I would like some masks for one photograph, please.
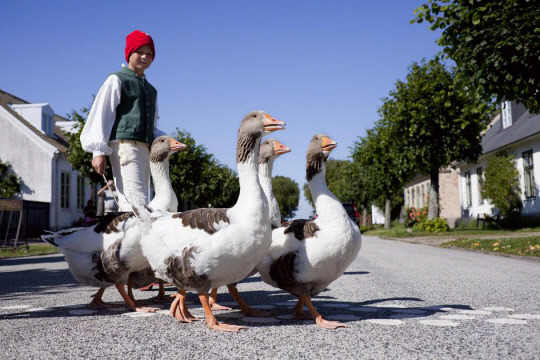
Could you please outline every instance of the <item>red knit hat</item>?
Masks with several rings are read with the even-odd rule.
[[[153,53],[153,58],[154,60],[156,55],[155,51],[154,44],[152,37],[148,34],[138,30],[134,30],[134,31],[127,35],[126,39],[125,56],[127,61],[129,62],[129,58],[131,54],[141,47],[145,45],[149,45]]]

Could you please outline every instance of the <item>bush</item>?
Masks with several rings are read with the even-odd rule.
[[[428,207],[417,209],[413,206],[411,207],[407,207],[405,210],[405,214],[404,223],[405,227],[412,227],[421,222],[427,220],[428,211]]]
[[[519,214],[513,214],[506,217],[502,218],[500,224],[502,228],[511,229],[518,229],[540,227],[540,215],[526,215],[526,216]]]
[[[415,226],[416,227],[428,232],[443,232],[448,231],[449,227],[446,219],[442,218],[437,218],[429,220],[426,219],[417,223]]]
[[[454,229],[461,229],[463,230],[466,229],[476,229],[476,219],[468,218],[460,218],[456,221]]]

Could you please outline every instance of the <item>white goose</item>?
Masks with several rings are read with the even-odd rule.
[[[169,157],[172,153],[165,152],[165,148],[156,147],[156,149],[152,149],[150,156],[150,166],[155,193],[154,197],[148,206],[152,209],[169,212],[176,212],[178,208],[178,200],[171,183],[170,178],[170,170]],[[131,273],[128,280],[128,294],[130,298],[134,300],[132,291],[132,287],[139,288],[145,287],[153,283],[157,282],[159,287],[159,291],[154,301],[157,302],[170,302],[170,298],[165,296],[164,284],[162,280],[156,278],[152,269],[148,266],[146,269]],[[167,136],[162,136],[153,143],[163,143]]]
[[[112,213],[107,215],[97,224],[91,227],[69,229],[48,235],[41,236],[43,240],[57,247],[64,255],[70,270],[75,279],[82,284],[93,286],[100,288],[88,306],[92,308],[103,307],[109,307],[100,299],[106,287],[113,285],[117,288],[129,309],[135,311],[152,311],[156,309],[137,307],[135,303],[126,293],[124,287],[128,280],[128,274],[150,266],[142,254],[140,246],[141,235],[138,223],[133,213]],[[185,145],[167,136],[162,136],[154,140],[151,149],[151,170],[157,183],[169,181],[168,177],[159,176],[155,171],[165,167],[168,171],[168,157],[173,153],[186,147]],[[156,184],[157,194],[164,186]]]
[[[268,204],[258,180],[258,158],[260,138],[271,131],[283,129],[284,122],[274,119],[264,111],[256,111],[245,116],[240,125],[237,144],[237,162],[240,185],[240,195],[235,205],[228,209],[199,209],[173,214],[152,214],[152,224],[145,223],[147,234],[143,236],[142,249],[159,279],[171,282],[179,288],[179,295],[171,306],[171,313],[182,312],[186,320],[191,317],[184,304],[185,290],[196,290],[205,312],[207,326],[213,329],[224,331],[237,331],[245,327],[218,323],[211,310],[208,292],[211,288],[235,283],[245,278],[261,259],[267,254],[271,241],[271,231],[269,219]]]
[[[269,139],[262,142],[260,146],[259,161],[259,180],[269,204],[269,211],[272,228],[278,228],[281,224],[281,215],[279,205],[273,193],[272,184],[272,174],[274,161],[281,155],[289,152],[292,150],[276,140]]]
[[[279,227],[281,224],[281,215],[278,203],[272,191],[272,173],[274,161],[281,155],[289,152],[292,150],[285,146],[278,141],[273,139],[268,139],[260,142],[259,159],[259,164],[258,171],[260,183],[269,205],[269,209],[270,221],[272,229]],[[217,303],[217,288],[213,288],[210,297],[210,304],[213,310],[233,310],[230,308],[222,306]],[[243,313],[250,313],[249,306],[242,300],[239,304]],[[237,292],[235,283],[228,286],[230,294]],[[262,312],[255,313],[251,311],[251,316],[256,315],[264,316],[269,314]],[[257,270],[253,270],[247,277],[254,275]],[[180,318],[180,320],[185,320]]]
[[[327,156],[338,145],[326,135],[319,134],[313,137],[308,147],[307,156],[306,177],[315,205],[318,216],[315,220],[294,220],[273,231],[272,236],[272,243],[269,253],[257,267],[264,282],[287,291],[300,299],[294,309],[295,317],[304,318],[303,305],[307,305],[312,317],[319,326],[330,329],[347,326],[341,323],[324,320],[311,303],[311,297],[316,296],[332,282],[341,276],[356,257],[361,247],[361,236],[359,228],[352,222],[340,202],[327,187],[325,179]]]

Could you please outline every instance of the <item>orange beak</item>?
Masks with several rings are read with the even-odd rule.
[[[285,146],[278,141],[276,140],[274,140],[274,152],[276,155],[280,155],[286,153],[291,152],[291,149]]]
[[[186,148],[187,147],[185,144],[181,143],[173,138],[170,138],[169,141],[171,151],[178,151]]]
[[[328,137],[324,136],[322,139],[322,149],[325,151],[330,151],[337,147],[337,142],[336,142],[332,140]]]
[[[269,115],[265,114],[264,128],[266,132],[271,132],[279,130],[283,130],[286,122],[275,119]]]

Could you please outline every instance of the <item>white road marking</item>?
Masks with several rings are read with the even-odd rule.
[[[459,311],[460,314],[473,315],[491,315],[492,313],[488,311],[482,310],[463,310]]]
[[[462,315],[456,314],[452,314],[450,315],[442,315],[441,314],[440,319],[451,320],[472,320],[476,318],[474,316]]]
[[[540,315],[538,314],[514,314],[509,316],[510,318],[521,319],[540,319]]]
[[[26,309],[32,307],[28,305],[12,305],[14,306],[9,306],[1,307],[0,309],[5,310],[13,310]]]
[[[455,327],[459,325],[459,323],[447,320],[420,320],[420,323],[431,326],[438,326],[451,327]]]
[[[380,325],[388,325],[395,326],[404,324],[404,322],[400,320],[394,319],[370,319],[365,321],[367,322]]]
[[[148,317],[153,316],[158,314],[154,313],[136,312],[130,312],[122,314],[122,316],[127,316],[136,318],[141,317]]]
[[[527,324],[527,321],[525,320],[521,320],[509,318],[502,318],[498,319],[489,319],[485,321],[488,322],[498,324],[502,324],[519,325],[523,325]]]
[[[514,311],[514,309],[505,307],[485,307],[481,309],[487,311]]]
[[[225,318],[242,318],[246,316],[244,315],[239,312],[231,312],[229,313],[225,313],[215,314],[216,317]]]
[[[56,310],[53,308],[31,308],[26,310],[26,311],[31,312],[50,312]]]

